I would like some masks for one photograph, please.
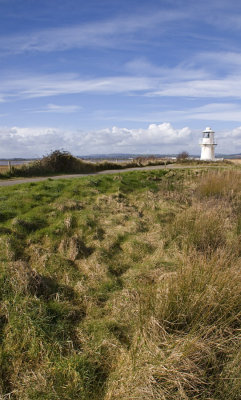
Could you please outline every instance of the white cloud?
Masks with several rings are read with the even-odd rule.
[[[23,76],[18,78],[10,77],[3,79],[0,83],[3,94],[10,99],[14,97],[19,98],[32,98],[53,96],[65,94],[88,93],[87,92],[108,94],[115,93],[121,93],[140,92],[150,90],[152,90],[158,86],[157,78],[124,76],[114,76],[86,80],[82,79],[76,74],[52,74],[54,75]]]
[[[99,76],[97,77],[87,78],[76,73],[32,74],[6,73],[0,77],[0,85],[1,89],[0,98],[0,102],[9,101],[17,99],[23,99],[54,96],[70,94],[88,93],[109,94],[131,94],[154,97],[169,97],[214,98],[218,99],[223,98],[240,98],[241,88],[241,74],[240,70],[241,62],[241,57],[240,53],[230,52],[206,52],[197,54],[190,60],[188,60],[175,66],[164,67],[163,65],[154,65],[144,58],[138,58],[127,62],[124,66],[125,73],[120,75]],[[70,112],[71,108],[62,108],[63,112]],[[54,112],[54,108],[49,109],[50,112]],[[55,111],[57,113],[57,105]]]
[[[208,98],[240,98],[241,88],[241,75],[240,71],[241,61],[241,55],[232,52],[234,62],[230,61],[232,65],[222,64],[227,66],[225,73],[222,78],[217,77],[215,73],[211,73],[211,61],[209,70],[206,66],[201,67],[187,62],[173,67],[162,67],[153,65],[144,59],[133,60],[126,64],[125,70],[128,74],[126,75],[86,78],[74,73],[35,75],[25,75],[11,74],[0,77],[1,94],[0,95],[0,102],[15,99],[23,99],[54,96],[68,94],[90,93],[109,94],[130,94],[143,95],[153,97],[175,97]],[[224,54],[219,54],[220,58],[218,64],[222,65],[221,58],[225,57]],[[57,105],[55,111],[57,112]]]
[[[195,58],[198,62],[203,61],[209,64],[210,64],[210,61],[215,63],[217,68],[218,67],[223,64],[227,65],[227,64],[231,66],[240,66],[241,64],[241,55],[239,52],[223,51],[217,52],[213,51],[215,52],[202,52],[195,56]]]
[[[15,138],[23,141],[37,137],[41,138],[42,137],[48,135],[55,135],[57,132],[57,130],[53,128],[45,128],[41,127],[39,128],[33,127],[29,128],[29,127],[25,128],[19,127],[13,127],[9,129],[7,128],[1,128],[4,129],[0,131],[1,135],[1,138],[5,134],[6,134],[11,138],[14,140]]]
[[[128,73],[132,73],[138,76],[152,76],[159,77],[162,82],[171,81],[175,81],[175,82],[179,80],[184,81],[192,79],[206,79],[210,76],[209,72],[199,66],[194,66],[193,63],[184,62],[174,67],[167,67],[155,65],[150,62],[144,58],[139,58],[130,61],[125,64],[125,68]]]
[[[231,5],[232,4],[227,3],[230,8],[229,7],[228,13],[223,13],[216,17],[212,16],[212,18],[208,18],[211,23],[215,26],[223,28],[221,30],[225,29],[235,31],[235,30],[240,31],[241,22],[240,9],[238,13],[235,13],[234,6],[239,3],[235,3]],[[230,10],[234,11],[230,13]]]
[[[170,119],[171,115],[174,120],[184,120],[217,121],[224,121],[241,122],[241,105],[234,103],[211,103],[199,107],[191,108],[187,110],[179,111],[167,111]]]
[[[47,106],[41,109],[37,110],[31,110],[29,111],[40,113],[65,113],[73,113],[77,112],[82,109],[82,107],[75,105],[64,105],[48,104]]]
[[[206,98],[240,98],[241,88],[241,76],[235,76],[225,77],[222,79],[197,80],[193,80],[182,82],[178,82],[163,84],[161,89],[156,91],[152,91],[147,94],[149,96],[174,97],[183,97]]]
[[[79,48],[88,46],[101,47],[112,47],[116,45],[116,42],[128,37],[128,42],[132,41],[129,34],[134,32],[143,31],[153,33],[153,28],[158,27],[164,30],[164,24],[187,18],[187,13],[176,11],[163,10],[154,13],[138,14],[128,16],[124,15],[115,19],[72,26],[54,28],[37,31],[22,35],[1,37],[0,42],[0,48],[2,52],[19,54],[20,53],[36,51],[41,52],[63,51],[74,48]]]
[[[70,151],[74,154],[113,153],[123,152],[130,153],[134,152],[141,153],[154,153],[172,151],[178,151],[178,149],[188,145],[188,143],[191,138],[191,130],[187,127],[180,129],[174,129],[169,122],[158,125],[152,124],[146,129],[131,129],[114,127],[91,132],[75,131],[64,131],[59,129],[49,128],[22,128],[18,127],[8,128],[0,128],[0,148],[1,150],[0,157],[10,157],[39,156],[57,148],[61,148]]]
[[[160,77],[136,76],[112,76],[86,80],[81,78],[75,74],[66,74],[44,75],[14,78],[9,78],[0,82],[2,90],[6,99],[19,98],[32,98],[53,96],[66,94],[87,93],[115,94],[122,93],[127,94],[134,93],[154,97],[184,97],[207,98],[240,98],[241,88],[241,76],[237,75],[229,76],[222,79],[183,80],[181,76],[175,80],[167,81],[168,70],[165,76]]]
[[[146,128],[132,129],[115,127],[94,131],[85,132],[83,131],[62,130],[53,128],[28,128],[22,128],[18,127],[8,128],[0,128],[0,157],[39,157],[56,149],[63,149],[69,151],[73,154],[78,155],[116,153],[177,153],[183,150],[187,151],[191,154],[200,154],[200,149],[198,142],[203,126],[199,132],[193,131],[188,127],[184,127],[180,129],[176,129],[168,122],[160,124],[151,124]],[[217,153],[241,153],[241,125],[232,130],[221,131],[216,133],[216,137],[218,144]]]
[[[141,113],[129,115],[125,115],[118,113],[118,111],[114,114],[109,111],[96,114],[96,118],[107,121],[111,121],[116,120],[125,122],[144,122],[148,123],[151,121],[158,123],[161,121],[168,120],[168,121],[186,123],[185,121],[196,120],[202,121],[202,125],[204,120],[215,122],[213,121],[241,122],[241,105],[237,103],[229,103],[208,103],[204,105],[197,107],[180,107],[180,109],[170,109],[164,110],[160,107],[160,111],[144,111]]]

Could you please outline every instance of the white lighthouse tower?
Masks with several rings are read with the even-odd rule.
[[[215,132],[209,127],[207,127],[202,133],[204,134],[200,143],[201,147],[201,155],[200,159],[202,160],[209,161],[215,161],[215,148],[216,144],[214,140],[214,134]]]

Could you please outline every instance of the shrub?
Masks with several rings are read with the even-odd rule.
[[[177,159],[178,161],[183,160],[185,160],[189,158],[189,153],[187,151],[183,151],[177,155]]]
[[[83,161],[73,156],[69,152],[57,150],[37,161],[28,164],[24,164],[21,168],[17,168],[17,169],[13,167],[12,172],[12,176],[36,176],[57,174],[64,173],[83,173],[96,172],[95,164]]]

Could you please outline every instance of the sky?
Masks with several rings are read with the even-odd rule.
[[[114,153],[127,153],[160,154],[177,153],[185,150],[191,154],[200,154],[199,142],[202,130],[209,126],[216,132],[217,153],[241,153],[241,3],[233,0],[204,0],[197,2],[189,0],[0,0],[0,158],[25,157],[40,157],[58,149],[69,151],[75,155]]]

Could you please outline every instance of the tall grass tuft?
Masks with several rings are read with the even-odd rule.
[[[171,240],[175,242],[183,250],[186,248],[188,252],[192,247],[201,252],[210,253],[225,245],[227,238],[227,230],[229,222],[227,218],[227,210],[221,205],[213,204],[208,202],[204,204],[195,204],[176,216],[171,231],[172,233]]]

